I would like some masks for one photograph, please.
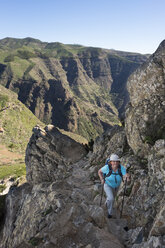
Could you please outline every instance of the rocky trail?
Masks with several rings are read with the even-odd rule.
[[[60,248],[122,248],[127,247],[129,248],[144,247],[137,244],[143,240],[143,227],[135,227],[131,224],[133,229],[127,231],[127,222],[126,217],[130,214],[129,223],[133,215],[131,212],[127,212],[132,207],[130,198],[125,196],[124,218],[119,219],[119,212],[114,213],[113,219],[107,219],[107,213],[103,199],[101,208],[100,206],[101,188],[97,173],[99,167],[92,163],[99,154],[88,155],[81,158],[83,150],[81,146],[75,146],[75,141],[62,135],[52,126],[48,126],[44,130],[38,127],[33,130],[34,133],[30,141],[26,152],[27,182],[19,187],[12,187],[7,195],[6,204],[6,218],[4,228],[0,238],[1,239],[0,248],[31,248],[35,246],[39,248],[51,248],[55,247]],[[144,183],[145,174],[142,169],[137,169],[138,173],[143,173],[142,184]],[[133,159],[135,168],[139,168],[134,156],[128,159]],[[161,153],[163,153],[164,142],[159,144]],[[68,144],[69,150],[63,148],[63,143]],[[137,181],[132,191],[137,190]],[[159,243],[160,239],[150,240]],[[114,135],[121,137],[120,132]],[[62,154],[62,151],[64,155],[59,158],[58,154]],[[120,195],[123,189],[123,185],[121,187]],[[72,146],[72,155],[70,150]]]
[[[17,212],[17,220],[12,220],[10,215],[8,221],[12,222],[15,227],[12,231],[19,236],[17,238],[11,237],[11,243],[7,242],[5,247],[13,247],[13,242],[17,248],[17,242],[21,239],[23,240],[20,247],[32,247],[31,245],[37,243],[37,247],[76,247],[74,248],[84,247],[88,248],[93,247],[122,248],[126,238],[126,232],[123,228],[126,224],[125,220],[107,219],[105,205],[99,206],[100,194],[101,187],[98,182],[93,182],[90,178],[89,168],[90,166],[88,159],[83,159],[69,166],[67,170],[68,173],[64,180],[59,178],[53,183],[44,183],[36,185],[32,188],[27,184],[26,184],[19,188],[14,188],[9,194],[10,203],[15,201],[14,197],[17,197],[17,202],[13,210]],[[29,242],[25,242],[28,236],[19,229],[19,225],[24,226],[23,229],[32,228],[33,230],[29,238]],[[21,196],[24,195],[22,204],[20,204]],[[12,229],[6,229],[7,234]],[[35,236],[31,237],[34,232],[36,232]],[[24,210],[26,213],[26,218],[24,215]],[[30,205],[33,206],[30,210]]]
[[[90,164],[88,160],[89,159],[83,159],[73,165],[72,166],[72,174],[69,178],[68,176],[67,182],[73,187],[73,193],[77,190],[86,197],[85,200],[88,204],[94,204],[98,207],[103,210],[104,215],[105,219],[104,229],[112,235],[113,234],[124,246],[125,247],[129,247],[128,239],[129,239],[127,223],[127,220],[123,218],[120,218],[120,211],[115,208],[115,205],[114,208],[113,213],[113,217],[110,219],[107,218],[107,211],[105,203],[105,194],[104,192],[102,203],[100,208],[101,190],[102,186],[98,180],[97,179],[94,183],[90,178],[90,174],[88,169],[90,168]],[[92,191],[94,191],[98,193],[99,194],[95,197],[91,196]]]

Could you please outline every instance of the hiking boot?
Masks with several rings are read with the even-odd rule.
[[[108,214],[108,218],[112,218],[112,215]]]

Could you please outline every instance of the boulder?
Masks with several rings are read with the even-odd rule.
[[[35,184],[47,181],[48,182],[56,180],[59,177],[66,176],[66,168],[68,165],[77,161],[84,157],[87,153],[84,146],[67,136],[63,134],[56,128],[52,125],[47,125],[44,130],[38,126],[34,127],[32,136],[28,144],[26,151],[26,155],[25,159],[26,165],[26,176],[29,183]]]

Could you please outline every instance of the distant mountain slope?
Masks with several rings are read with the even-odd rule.
[[[88,139],[93,138],[100,134],[109,127],[116,124],[120,124],[118,117],[118,111],[123,111],[125,105],[128,100],[128,97],[125,85],[128,77],[140,64],[146,60],[147,56],[138,54],[98,48],[86,47],[78,45],[65,45],[57,42],[51,43],[42,42],[33,38],[18,39],[6,38],[0,41],[0,83],[6,87],[14,91],[18,94],[18,98],[42,121],[46,123],[51,123],[60,128],[80,134]]]
[[[36,118],[32,112],[23,104],[17,99],[18,95],[13,92],[0,85],[0,144],[13,151],[20,152],[24,154],[28,141],[32,134],[32,130],[34,126],[39,125],[42,127],[46,126],[40,121],[40,120]],[[59,131],[70,137],[80,143],[87,143],[87,140],[80,136],[59,129]]]
[[[37,124],[43,125],[31,112],[31,111],[26,108],[17,98],[17,95],[13,92],[7,89],[0,85],[0,126],[1,130],[0,137],[0,143],[5,145],[14,151],[25,152],[25,149],[27,145],[27,143],[32,133],[32,128]]]

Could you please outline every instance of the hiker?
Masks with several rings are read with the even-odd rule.
[[[107,159],[105,166],[103,166],[100,170],[99,168],[98,174],[102,185],[103,183],[104,185],[104,190],[106,194],[107,199],[106,200],[106,204],[108,211],[108,218],[112,218],[112,213],[114,198],[124,177],[125,180],[127,178],[128,183],[130,180],[130,176],[127,172],[126,174],[126,170],[124,166],[120,165],[120,160],[117,154],[112,154],[109,159]]]

